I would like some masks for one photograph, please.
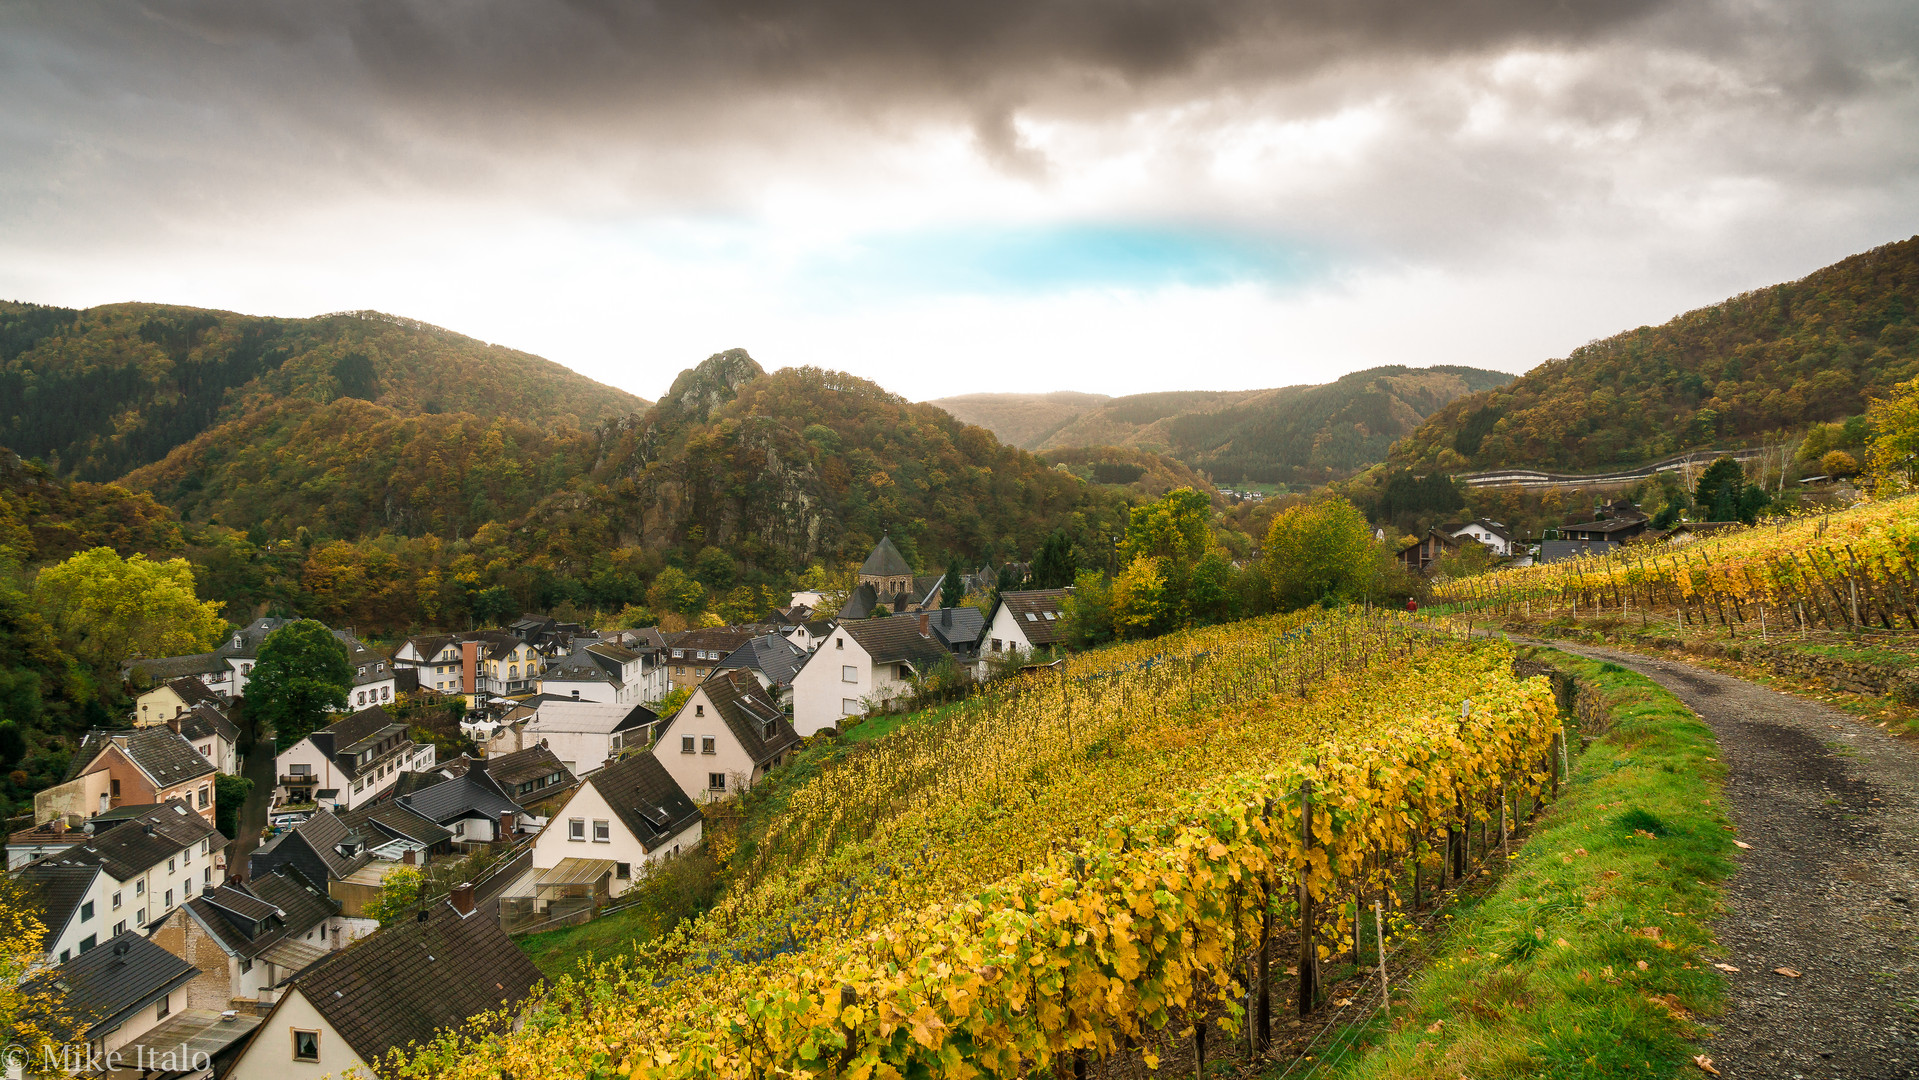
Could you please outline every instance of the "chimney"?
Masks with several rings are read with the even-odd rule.
[[[416,853],[415,849],[409,848],[404,852],[402,860],[403,865],[411,867],[416,865]]]
[[[182,728],[180,716],[176,711],[176,714],[168,719],[167,724],[171,731],[177,735],[181,733]]]
[[[919,615],[918,628],[919,634],[923,637],[928,636],[929,632],[930,615],[923,610]]]
[[[450,896],[451,902],[457,913],[463,918],[472,914],[475,908],[474,897],[474,886],[469,882],[463,882],[452,889]]]
[[[502,811],[499,815],[499,839],[504,840],[510,839],[514,835],[516,814],[510,811]]]

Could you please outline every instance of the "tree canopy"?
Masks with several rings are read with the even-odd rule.
[[[217,602],[197,600],[192,566],[182,557],[156,562],[139,553],[125,559],[109,547],[95,547],[40,571],[33,588],[34,598],[75,653],[103,668],[115,668],[129,658],[174,656],[209,651],[227,631]]]
[[[274,729],[277,749],[285,750],[347,708],[353,672],[346,646],[320,622],[304,619],[285,624],[268,635],[251,670],[245,694],[249,717]]]
[[[1294,609],[1325,601],[1350,601],[1362,598],[1377,574],[1381,556],[1363,514],[1351,502],[1337,497],[1286,509],[1274,518],[1264,542],[1264,560],[1276,603],[1283,609]]]

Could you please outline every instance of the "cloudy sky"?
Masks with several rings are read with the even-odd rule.
[[[704,355],[738,345],[769,366],[813,364],[860,373],[915,399],[984,390],[1235,388],[1314,382],[1378,363],[1464,363],[1520,371],[1589,340],[1768,284],[1919,230],[1919,22],[1909,0],[1461,0],[793,0],[416,0],[129,3],[63,0],[0,5],[0,298],[75,305],[146,299],[286,316],[375,307],[545,355],[649,398]]]

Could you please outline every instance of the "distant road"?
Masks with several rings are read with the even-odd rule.
[[[1730,450],[1694,451],[1628,470],[1597,474],[1564,474],[1517,468],[1507,468],[1457,475],[1453,477],[1472,487],[1505,487],[1532,489],[1614,485],[1642,480],[1661,472],[1679,471],[1691,466],[1704,466],[1722,457],[1729,457],[1742,463],[1760,458],[1770,450],[1750,448]]]
[[[257,740],[242,765],[242,775],[253,781],[254,786],[243,805],[239,815],[238,836],[231,838],[227,850],[227,875],[232,876],[243,874],[248,858],[260,843],[260,836],[267,823],[269,806],[276,780],[274,741],[268,737]]]

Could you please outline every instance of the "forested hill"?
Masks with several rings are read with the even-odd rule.
[[[1050,427],[1019,444],[1040,451],[1107,446],[1135,447],[1168,455],[1227,484],[1247,481],[1311,484],[1338,478],[1383,459],[1391,444],[1449,401],[1511,381],[1511,375],[1467,367],[1445,366],[1418,368],[1387,366],[1349,374],[1331,383],[1246,391],[1184,391],[1076,401],[1065,395],[975,395],[932,402],[954,410],[956,416],[987,424],[1009,442],[1040,415],[1055,418]]]
[[[165,458],[172,450],[227,422],[259,422],[253,414],[290,402],[321,405],[346,399],[374,402],[394,417],[463,413],[501,418],[548,431],[582,427],[647,408],[647,402],[533,355],[485,343],[425,324],[368,311],[299,319],[258,317],[186,307],[130,303],[81,310],[0,302],[0,445],[82,480],[110,480]]]
[[[1544,364],[1507,386],[1453,402],[1392,449],[1396,464],[1458,471],[1511,465],[1577,471],[1632,464],[1691,449],[1746,442],[1861,413],[1869,398],[1919,373],[1919,236],[1848,258],[1798,281],[1765,288],[1681,316],[1657,327],[1643,327],[1586,345],[1565,358]]]

